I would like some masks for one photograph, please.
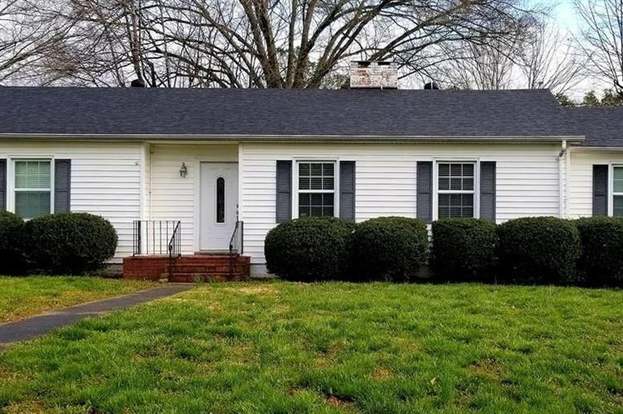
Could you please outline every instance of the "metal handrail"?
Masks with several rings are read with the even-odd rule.
[[[181,221],[178,221],[173,230],[173,233],[169,241],[168,248],[169,254],[169,258],[177,257],[181,256]]]
[[[230,239],[229,246],[229,254],[232,255],[234,250],[234,245],[236,241],[236,237],[238,236],[240,248],[237,250],[237,254],[242,255],[244,246],[244,221],[236,221],[234,230]]]
[[[176,254],[181,254],[181,222],[178,220],[133,220],[133,255],[162,256]]]

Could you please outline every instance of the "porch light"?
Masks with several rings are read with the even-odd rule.
[[[188,171],[187,167],[184,162],[183,162],[180,168],[179,173],[181,178],[186,178]]]

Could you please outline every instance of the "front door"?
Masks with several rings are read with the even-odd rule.
[[[200,250],[224,251],[229,249],[229,242],[237,221],[238,191],[238,163],[218,163],[206,162],[201,164],[201,178],[200,183],[201,187],[200,216]]]

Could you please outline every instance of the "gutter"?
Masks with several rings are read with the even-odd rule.
[[[212,134],[56,134],[24,133],[0,133],[0,139],[56,140],[117,141],[135,142],[150,141],[186,141],[243,142],[313,142],[324,143],[375,142],[387,143],[400,142],[450,143],[463,142],[469,143],[490,142],[519,143],[556,143],[565,141],[576,143],[583,143],[585,136],[421,136],[351,135],[267,135],[245,134],[222,134],[218,135]]]
[[[568,175],[568,153],[569,149],[566,140],[563,140],[561,146],[561,150],[558,155],[559,179],[559,218],[566,218],[566,209],[567,199],[566,194]]]

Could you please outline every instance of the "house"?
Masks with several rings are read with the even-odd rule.
[[[266,273],[263,246],[266,233],[279,222],[306,215],[334,215],[359,222],[376,216],[395,215],[421,218],[427,222],[443,217],[482,217],[500,222],[523,216],[573,217],[623,214],[623,108],[562,108],[548,90],[463,91],[356,88],[336,90],[168,89],[128,88],[44,88],[0,87],[0,206],[25,218],[63,211],[91,212],[107,218],[117,230],[120,239],[114,263],[126,260],[128,276],[153,276],[164,271],[169,253],[198,258],[179,271],[189,276],[211,271],[224,273],[231,264],[230,246],[238,253],[235,272],[259,275]],[[191,255],[209,252],[213,256]]]

